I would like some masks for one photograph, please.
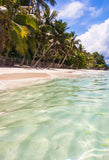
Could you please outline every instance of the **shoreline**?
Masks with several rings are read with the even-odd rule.
[[[3,91],[11,89],[16,89],[24,87],[31,86],[36,84],[40,84],[48,81],[53,79],[60,78],[79,78],[86,75],[89,75],[89,73],[93,73],[96,74],[104,72],[105,71],[98,70],[94,70],[80,69],[76,70],[72,69],[58,69],[54,68],[46,69],[40,68],[42,69],[36,68],[22,68],[2,67],[4,68],[0,68],[0,91]]]

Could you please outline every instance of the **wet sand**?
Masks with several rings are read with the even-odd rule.
[[[23,87],[29,86],[46,82],[46,81],[51,80],[57,78],[80,78],[80,77],[88,74],[89,76],[89,71],[92,75],[94,73],[96,74],[103,71],[91,70],[81,70],[63,69],[53,69],[55,68],[47,69],[43,69],[36,68],[38,69],[30,68],[8,68],[4,67],[3,69],[1,66],[0,71],[0,91],[4,91],[5,90],[18,88]]]
[[[29,78],[43,78],[41,77],[45,78],[49,78],[50,76],[48,74],[44,73],[14,73],[12,74],[4,74],[0,75],[0,80],[15,80]]]

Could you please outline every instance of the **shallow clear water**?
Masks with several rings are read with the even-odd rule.
[[[0,160],[64,160],[69,158],[79,160],[109,160],[109,72],[101,72],[101,73],[84,76],[80,78],[76,79],[57,79],[43,84],[17,90],[4,92],[0,93]]]

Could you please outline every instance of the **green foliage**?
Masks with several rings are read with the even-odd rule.
[[[13,21],[12,22],[13,29],[16,33],[16,34],[22,38],[27,38],[27,37],[29,33],[29,31],[27,27],[26,26],[22,26],[18,24]]]
[[[14,39],[13,44],[14,45],[16,49],[19,54],[24,55],[27,51],[27,46],[28,48],[27,44],[26,39],[24,36],[22,39],[20,35],[19,35],[14,31],[11,32],[12,39]]]
[[[95,52],[92,54],[95,61],[96,61],[95,66],[95,67],[100,68],[106,68],[106,64],[104,58],[104,56],[99,54],[98,52]]]
[[[73,58],[73,65],[74,67],[79,69],[83,68],[87,68],[87,56],[85,54],[78,51],[77,52]]]
[[[20,14],[17,14],[15,18],[15,22],[21,24],[19,25],[24,25],[32,27],[34,30],[38,30],[38,24],[37,19],[35,15],[29,15],[31,14],[27,15],[22,14],[24,15]]]
[[[13,44],[15,47],[18,53],[19,51],[19,54],[24,55],[27,51],[28,46],[27,45],[27,40],[29,32],[27,27],[26,26],[22,26],[14,22],[12,22],[13,29],[11,30],[10,31]]]

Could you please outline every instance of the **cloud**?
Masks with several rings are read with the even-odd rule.
[[[94,18],[99,16],[101,14],[102,10],[102,8],[98,9],[94,8],[96,7],[89,6],[89,4],[87,2],[83,3],[78,0],[73,0],[72,2],[67,4],[64,6],[63,7],[63,3],[61,7],[63,9],[58,10],[58,16],[59,20],[61,18],[68,19],[66,20],[71,19],[77,19],[85,15],[86,14]]]
[[[94,7],[89,7],[89,11],[92,13],[90,15],[93,17],[97,17],[101,14],[102,10],[102,8],[98,9],[98,10]]]
[[[104,55],[107,58],[109,58],[109,19],[108,19],[104,21],[104,23],[93,25],[91,27],[87,32],[77,37],[82,41],[83,46],[85,47],[87,51],[92,52],[98,51],[99,53]]]
[[[78,1],[74,1],[70,3],[63,8],[63,9],[59,11],[58,17],[61,18],[73,18],[74,19],[79,18],[83,15],[84,11],[84,4]]]

